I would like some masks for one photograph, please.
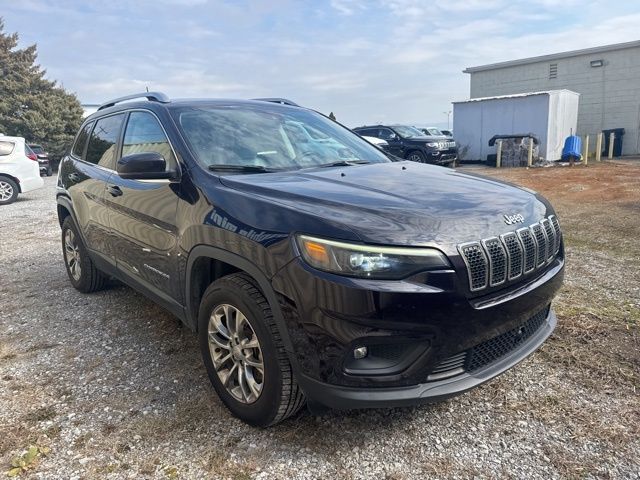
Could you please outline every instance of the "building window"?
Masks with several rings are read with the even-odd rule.
[[[549,79],[553,79],[557,78],[558,63],[553,63],[549,65]]]

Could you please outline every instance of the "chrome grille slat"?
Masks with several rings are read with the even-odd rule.
[[[550,263],[558,253],[561,245],[561,232],[558,221],[554,214],[536,223],[501,235],[459,245],[458,250],[466,265],[470,289],[473,292],[500,285],[530,273]]]
[[[549,219],[554,229],[556,235],[555,236],[555,240],[554,253],[557,254],[559,250],[561,242],[561,232],[560,228],[559,223],[556,216],[554,215],[550,215]]]
[[[555,235],[555,231],[549,220],[545,218],[540,223],[543,229],[546,234],[548,242],[547,247],[547,255],[546,262],[551,261],[555,254],[555,246],[556,242]]]
[[[511,280],[515,279],[522,275],[524,254],[524,250],[515,232],[509,232],[509,233],[501,235],[502,242],[506,249],[508,265],[508,279]]]
[[[495,286],[500,285],[506,281],[507,269],[507,263],[506,252],[501,242],[497,237],[482,240],[483,247],[488,255],[489,263],[489,282],[490,286]]]
[[[524,272],[525,274],[529,273],[534,270],[536,266],[537,248],[537,244],[535,241],[534,237],[529,228],[523,228],[518,230],[517,229],[517,234],[521,241],[524,248]]]
[[[473,291],[484,289],[487,285],[488,269],[488,259],[480,243],[478,242],[471,242],[460,246],[459,245],[459,250],[466,264],[468,272],[470,288]]]
[[[547,240],[546,235],[542,227],[539,223],[537,223],[530,226],[531,231],[537,244],[537,248],[536,267],[538,268],[542,266],[546,261],[547,255]]]

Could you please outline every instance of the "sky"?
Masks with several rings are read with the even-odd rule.
[[[227,1],[219,0],[108,0],[99,2],[83,0],[0,0],[0,12],[7,32],[19,32],[21,46],[38,43],[38,61],[47,71],[47,76],[77,94],[82,103],[101,103],[111,98],[150,89],[162,91],[175,98],[194,97],[238,98],[284,97],[327,114],[333,111],[339,121],[350,127],[374,123],[404,123],[445,127],[452,101],[469,99],[469,76],[461,71],[471,66],[640,39],[640,5],[639,1],[539,0],[516,1],[502,0],[310,0]]]

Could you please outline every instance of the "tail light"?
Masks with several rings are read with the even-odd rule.
[[[28,153],[27,156],[30,160],[37,161],[38,159],[36,154],[34,153]]]

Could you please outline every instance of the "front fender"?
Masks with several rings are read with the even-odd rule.
[[[295,371],[297,371],[293,354],[293,347],[278,299],[269,279],[255,264],[243,257],[225,250],[208,245],[197,245],[190,251],[186,267],[185,296],[186,300],[187,320],[194,332],[197,328],[197,314],[199,305],[193,305],[193,297],[190,293],[192,288],[192,273],[195,262],[202,257],[221,261],[246,273],[254,279],[268,302],[290,360]]]

